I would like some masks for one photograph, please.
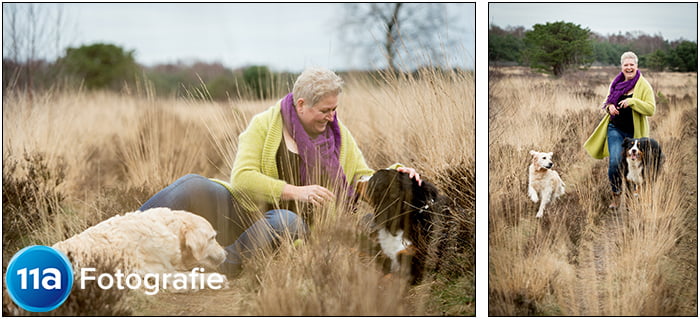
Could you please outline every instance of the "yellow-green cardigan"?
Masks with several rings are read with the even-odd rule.
[[[633,89],[633,96],[627,100],[633,111],[634,138],[649,137],[649,127],[647,117],[654,115],[656,107],[654,92],[652,88],[646,79],[641,75]],[[584,144],[584,148],[590,156],[597,159],[601,159],[609,155],[607,141],[607,130],[610,119],[610,115],[606,114],[593,133]]]
[[[277,104],[254,116],[249,125],[239,136],[237,153],[232,170],[230,183],[219,180],[213,180],[228,188],[234,197],[248,209],[253,209],[252,205],[263,203],[275,205],[279,203],[282,192],[286,182],[279,179],[279,173],[277,169],[276,155],[283,137],[283,124],[280,109],[280,101]],[[343,124],[339,122],[341,141],[339,160],[347,179],[348,183],[354,183],[362,177],[371,175],[375,172],[366,164],[363,155],[349,131]]]

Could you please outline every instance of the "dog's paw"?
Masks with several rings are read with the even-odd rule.
[[[383,290],[393,285],[395,280],[394,277],[395,277],[392,273],[388,273],[381,277],[378,282],[378,289]]]
[[[534,191],[529,193],[529,198],[534,202],[538,202],[539,200],[539,198],[535,192]]]
[[[397,252],[396,254],[399,258],[404,256],[408,257],[412,257],[416,255],[416,250],[415,246],[411,245],[410,245],[404,249]]]
[[[221,288],[219,289],[224,290],[228,290],[232,288],[232,287],[229,281],[227,280],[229,279],[226,279],[223,284]],[[224,278],[226,278],[225,276]]]
[[[537,215],[536,213],[536,218],[539,218],[543,217],[543,211],[538,211]]]

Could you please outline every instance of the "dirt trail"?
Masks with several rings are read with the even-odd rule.
[[[240,295],[234,288],[220,291],[210,290],[182,293],[176,293],[165,291],[161,292],[154,296],[149,296],[148,299],[141,302],[135,307],[134,315],[140,316],[229,316],[250,315],[250,311],[244,311],[242,306],[246,300],[241,300]],[[236,279],[230,282],[233,288],[236,284]]]
[[[621,222],[622,215],[621,211],[606,211],[596,226],[587,233],[581,242],[579,250],[579,262],[576,268],[577,280],[577,315],[606,315],[607,310],[606,302],[609,301],[609,293],[606,289],[606,284],[609,280],[608,268],[610,264],[609,256],[618,235],[618,229]],[[595,281],[590,281],[592,277]]]
[[[594,221],[584,233],[579,243],[576,270],[577,283],[575,300],[576,306],[571,315],[596,316],[618,315],[612,303],[610,296],[610,282],[615,279],[610,275],[609,270],[613,250],[621,238],[624,226],[629,213],[623,200],[622,206],[616,210],[605,209],[594,216]],[[687,295],[687,300],[697,300],[697,231],[697,171],[697,110],[687,110],[683,119],[687,125],[682,137],[683,143],[681,154],[674,154],[688,159],[682,162],[681,172],[687,172],[681,176],[684,192],[681,200],[691,203],[683,213],[688,216],[687,224],[690,229],[680,238],[668,257],[681,268],[678,284],[687,288],[682,290],[683,295]],[[677,310],[681,313],[692,313],[697,310],[696,302],[691,305],[686,305],[687,309]],[[666,117],[659,120],[660,126],[678,124]],[[591,169],[587,167],[581,169]]]

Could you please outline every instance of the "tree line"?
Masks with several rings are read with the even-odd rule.
[[[632,51],[638,55],[640,66],[656,71],[697,72],[697,43],[685,40],[668,41],[660,35],[650,35],[640,32],[628,32],[604,36],[593,32],[577,24],[561,21],[544,24],[535,24],[530,30],[520,26],[503,28],[490,24],[488,44],[489,64],[494,65],[511,64],[529,66],[559,76],[568,69],[595,64],[620,66],[619,58],[623,52]]]
[[[265,98],[286,93],[290,90],[296,75],[286,72],[273,72],[265,65],[251,65],[229,70],[220,63],[178,62],[148,67],[137,65],[133,52],[109,43],[95,43],[61,50],[70,21],[61,4],[3,4],[3,51],[3,94],[18,89],[29,93],[49,88],[77,87],[89,89],[121,90],[127,88],[146,89],[159,95],[192,95],[212,99],[225,99],[233,97],[252,98]],[[399,73],[435,65],[451,69],[447,53],[459,47],[466,31],[453,27],[465,12],[451,12],[446,3],[353,3],[340,6],[342,12],[336,26],[346,35],[343,40],[348,56],[367,62],[374,68]],[[52,62],[41,57],[54,55],[60,57]]]
[[[210,100],[225,100],[231,98],[244,98],[248,99],[267,98],[288,92],[297,74],[286,72],[273,72],[266,66],[254,65],[231,69],[219,63],[210,63],[198,61],[162,64],[150,67],[138,64],[134,57],[134,52],[110,43],[96,43],[66,49],[65,54],[54,61],[38,60],[17,61],[3,57],[3,94],[17,90],[28,92],[50,89],[76,89],[121,91],[126,90],[141,90],[160,96],[194,97]]]
[[[50,89],[75,89],[123,91],[140,91],[144,93],[159,96],[182,97],[211,100],[248,99],[266,99],[282,96],[291,91],[294,83],[299,74],[294,72],[277,72],[264,65],[252,65],[231,69],[218,62],[213,63],[198,61],[169,63],[152,66],[145,66],[138,64],[134,57],[135,52],[113,44],[103,43],[97,43],[66,49],[65,54],[54,61],[36,60],[17,61],[3,57],[3,96],[9,92],[18,91],[29,93]],[[376,81],[388,75],[420,77],[423,71],[428,68],[435,72],[450,72],[451,70],[438,67],[420,67],[410,72],[396,72],[389,68],[370,71],[336,71],[342,76],[352,73],[354,78],[361,77],[369,81]]]

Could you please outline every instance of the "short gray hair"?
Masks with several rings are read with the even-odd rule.
[[[633,52],[631,51],[626,51],[628,52],[624,52],[621,56],[621,60],[620,58],[621,65],[624,64],[624,60],[627,59],[634,59],[636,65],[637,63],[638,65],[638,59],[637,55]]]
[[[326,96],[329,95],[339,95],[342,91],[343,80],[336,74],[332,71],[324,68],[314,67],[303,71],[296,80],[292,91],[295,103],[299,98],[303,98],[310,108]]]

